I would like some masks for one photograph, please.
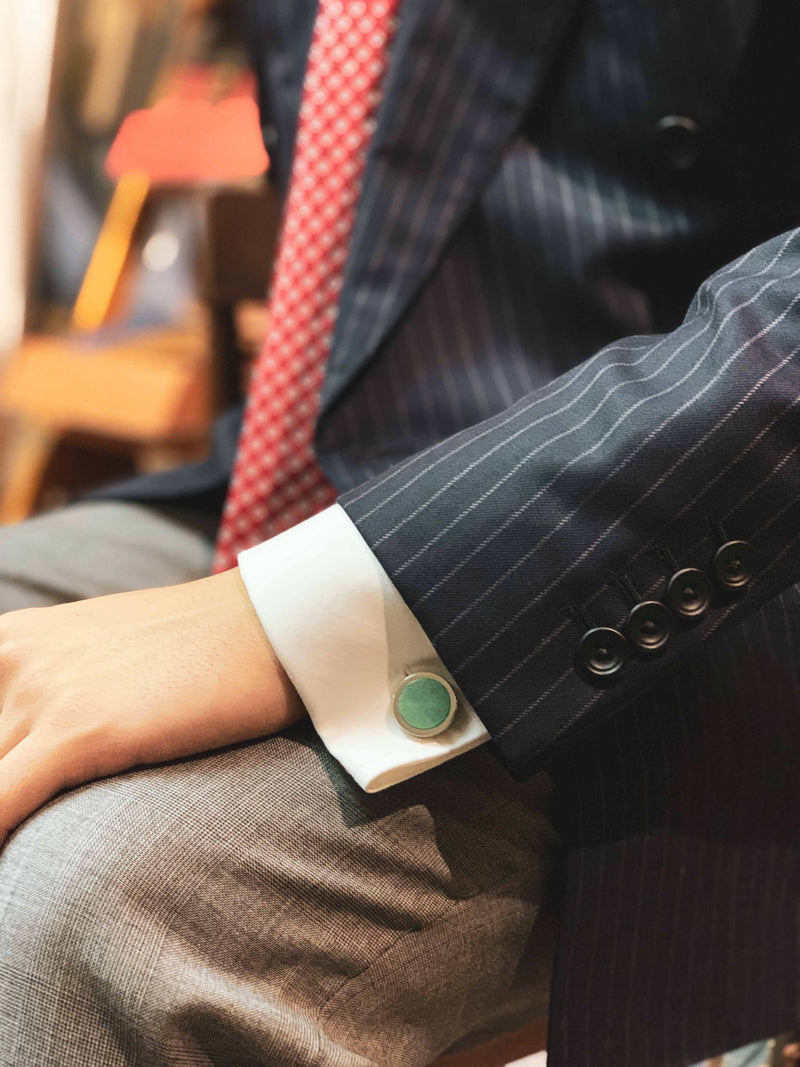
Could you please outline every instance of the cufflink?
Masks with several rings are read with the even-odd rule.
[[[415,737],[423,738],[435,736],[447,729],[454,717],[457,704],[457,698],[452,686],[442,677],[432,672],[420,671],[406,675],[394,692],[393,703],[395,717],[404,731]]]

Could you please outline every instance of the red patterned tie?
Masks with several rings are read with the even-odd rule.
[[[313,441],[320,392],[331,343],[367,150],[388,57],[397,0],[320,0],[305,78],[285,220],[272,284],[270,326],[255,368],[213,564],[214,574],[235,566],[238,553],[332,504],[337,495],[315,460]]]

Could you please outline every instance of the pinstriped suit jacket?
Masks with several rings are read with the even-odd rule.
[[[498,757],[520,778],[547,763],[558,774],[569,853],[551,1023],[551,1065],[681,1065],[794,1025],[798,1016],[797,913],[799,878],[800,622],[800,273],[800,146],[786,114],[795,86],[797,11],[765,0],[490,0],[405,0],[365,179],[318,426],[317,451],[343,503],[486,724]],[[635,598],[658,597],[677,566],[706,567],[722,538],[747,538],[757,549],[757,576],[740,599],[718,598],[699,625],[678,631],[661,658],[630,661],[614,685],[598,689],[576,670],[575,649],[586,624],[621,627]],[[278,137],[272,148],[278,182],[285,182],[314,3],[253,1],[250,17],[262,90]],[[127,488],[124,495],[218,508],[232,459],[237,419],[221,423],[215,454],[203,465]]]

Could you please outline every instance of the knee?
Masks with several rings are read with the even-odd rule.
[[[146,876],[153,879],[153,871],[147,873],[130,836],[124,829],[123,796],[106,782],[94,783],[55,799],[25,822],[9,839],[0,856],[0,970],[0,1004],[5,1007],[12,987],[27,989],[29,998],[37,990],[74,990],[81,1000],[90,999],[101,986],[115,979],[120,961],[133,968],[137,954],[133,930],[137,920],[130,903],[139,892]]]

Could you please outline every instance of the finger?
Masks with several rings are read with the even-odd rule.
[[[61,746],[47,739],[38,731],[27,735],[0,760],[0,846],[12,830],[67,785],[73,784],[68,780],[67,761]]]
[[[0,618],[0,702],[4,703],[10,686],[18,667],[17,649],[8,637],[8,616],[3,614]],[[0,716],[4,709],[0,705]]]
[[[19,744],[29,731],[28,726],[19,719],[15,720],[11,718],[7,714],[0,716],[0,761],[17,745]]]

